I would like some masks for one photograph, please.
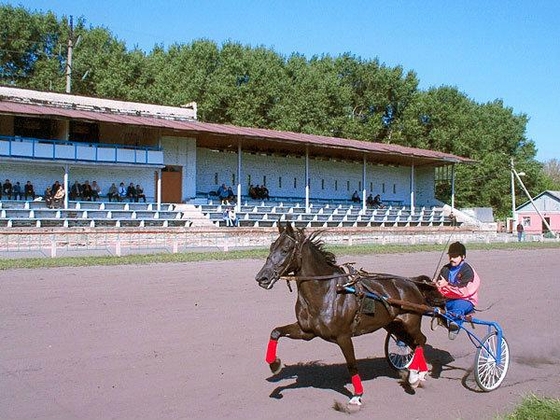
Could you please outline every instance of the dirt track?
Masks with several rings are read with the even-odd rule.
[[[17,270],[0,272],[0,419],[296,419],[339,419],[347,416],[332,409],[333,401],[347,402],[350,383],[342,355],[337,347],[318,339],[308,342],[281,340],[277,351],[286,366],[277,377],[271,377],[264,358],[268,335],[274,326],[294,322],[293,308],[295,296],[281,283],[268,292],[258,287],[253,278],[264,261],[248,260],[229,262],[211,262],[123,267],[64,268],[43,270]],[[560,397],[560,347],[557,304],[560,293],[560,253],[558,249],[526,251],[471,251],[468,259],[483,278],[480,307],[493,306],[478,317],[500,322],[510,345],[512,364],[503,385],[493,393],[479,393],[470,370],[476,351],[464,334],[450,342],[443,330],[431,331],[427,321],[422,328],[428,337],[427,358],[433,369],[425,387],[412,394],[399,385],[398,377],[388,368],[383,356],[383,331],[354,339],[365,391],[363,408],[351,418],[436,419],[487,419],[511,409],[527,393]],[[404,275],[433,274],[440,256],[438,252],[364,257],[339,257],[339,262],[355,261],[358,268]]]

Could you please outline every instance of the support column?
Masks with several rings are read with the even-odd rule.
[[[410,184],[410,196],[411,214],[415,215],[415,165],[413,164],[411,165]]]
[[[365,215],[366,209],[366,199],[367,195],[366,182],[366,164],[367,166],[366,157],[364,153],[363,159],[362,180],[362,213],[364,213]]]
[[[161,209],[161,198],[162,180],[161,182],[162,176],[162,170],[159,168],[156,172],[157,179],[156,184],[156,206],[158,211],[162,210]]]
[[[309,201],[310,192],[309,177],[309,147],[310,146],[306,145],[305,162],[305,202],[306,212],[310,212]]]
[[[237,177],[237,192],[236,190],[237,198],[236,211],[238,214],[241,210],[241,193],[242,189],[241,185],[242,171],[242,151],[241,142],[239,139],[238,144],[238,148]]]

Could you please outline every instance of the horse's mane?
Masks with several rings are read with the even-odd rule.
[[[307,238],[303,229],[298,228],[296,232],[298,239],[302,244],[306,241],[310,243],[310,244],[316,251],[320,253],[328,264],[332,266],[337,266],[336,258],[335,254],[325,249],[325,243],[320,237],[323,232],[320,230],[312,232]]]

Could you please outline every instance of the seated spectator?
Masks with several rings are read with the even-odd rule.
[[[8,180],[10,179],[6,179],[2,186],[2,192],[4,196],[11,200],[12,198],[12,192],[13,188],[11,182]]]
[[[355,190],[351,198],[352,202],[358,203],[362,201],[361,200],[358,192]]]
[[[269,194],[269,192],[265,185],[264,184],[262,185],[257,185],[256,190],[256,194],[257,198],[262,199],[270,199]]]
[[[228,203],[234,203],[236,198],[231,186],[229,186],[227,192],[228,192],[227,199]]]
[[[53,196],[52,201],[52,208],[60,208],[62,205],[64,200],[65,194],[65,190],[63,186],[61,185]]]
[[[52,208],[52,204],[53,198],[52,189],[49,185],[49,187],[47,187],[44,193],[44,197],[47,207]]]
[[[92,197],[93,201],[96,201],[99,197],[101,193],[101,188],[94,179],[91,186],[92,190]]]
[[[374,199],[372,194],[370,193],[367,198],[366,201],[367,206],[369,206],[373,207],[374,205]]]
[[[232,222],[229,216],[229,209],[227,208],[225,208],[222,214],[222,218],[225,223],[225,226],[230,227],[228,226],[232,226]]]
[[[27,200],[29,196],[30,197],[34,200],[36,196],[34,191],[34,187],[29,180],[27,182],[24,187],[24,192],[25,200]]]
[[[238,219],[235,212],[234,208],[230,208],[228,212],[228,216],[230,223],[228,226],[237,227],[239,224]]]
[[[55,195],[58,190],[58,189],[62,187],[59,181],[55,181],[55,182],[51,188],[51,189],[53,196]]]
[[[143,199],[144,204],[146,201],[146,197],[144,193],[144,191],[140,184],[137,184],[136,187],[136,202],[137,202],[141,199]]]
[[[111,202],[113,198],[115,201],[119,201],[118,195],[119,197],[119,192],[117,187],[115,183],[112,183],[112,184],[108,191],[107,195],[109,202]]]
[[[255,188],[252,183],[249,188],[248,195],[249,193],[250,198],[255,199],[259,198],[258,197],[256,188]]]
[[[80,200],[82,197],[82,187],[79,183],[78,181],[75,181],[73,185],[71,186],[69,196],[70,200]]]
[[[118,188],[118,194],[117,199],[118,197],[118,201],[122,201],[126,199],[127,193],[127,189],[124,184],[124,182],[121,182]]]
[[[384,205],[383,205],[379,194],[377,194],[374,198],[373,203],[373,207],[378,208],[384,208]]]
[[[13,193],[14,200],[19,200],[23,198],[23,195],[21,186],[19,181],[17,181],[13,186],[12,195]]]
[[[137,200],[136,189],[133,183],[131,182],[127,188],[126,192],[126,196],[129,200],[131,202],[136,202]]]
[[[217,193],[218,196],[221,201],[221,204],[229,204],[228,197],[228,190],[225,184],[223,184],[218,188]]]
[[[83,185],[82,188],[82,196],[83,200],[90,201],[92,201],[93,195],[93,190],[88,180],[86,180]]]

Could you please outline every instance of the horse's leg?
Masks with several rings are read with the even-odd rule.
[[[414,348],[414,353],[411,363],[408,368],[409,370],[409,374],[408,381],[411,386],[416,387],[424,380],[428,371],[427,363],[424,356],[423,347],[426,342],[426,337],[421,331],[421,324],[422,316],[415,314],[407,314],[402,317],[404,330],[408,336],[412,339],[411,348]]]
[[[281,370],[281,360],[276,356],[277,344],[280,337],[285,337],[293,339],[299,339],[308,341],[314,338],[315,334],[303,332],[297,322],[292,324],[286,325],[281,327],[277,327],[271,332],[266,354],[266,360],[273,374],[278,374]]]
[[[354,348],[351,336],[339,336],[336,341],[341,349],[347,364],[347,368],[350,374],[352,383],[354,390],[353,397],[350,399],[349,404],[354,405],[361,405],[361,400],[363,393],[363,388],[357,365]]]

